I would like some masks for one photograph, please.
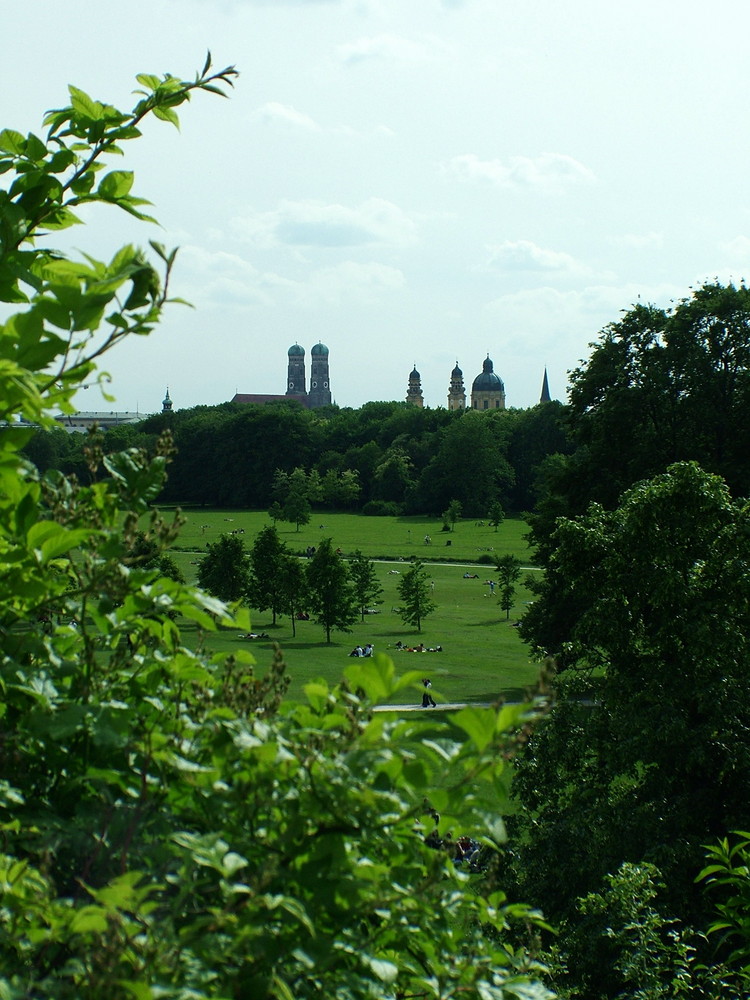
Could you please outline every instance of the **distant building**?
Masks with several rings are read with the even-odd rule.
[[[466,409],[466,395],[462,371],[457,362],[451,374],[448,397],[448,410]]]
[[[100,412],[94,411],[81,411],[71,415],[59,414],[53,418],[69,433],[77,432],[86,433],[95,426],[99,429],[106,430],[116,426],[141,422],[145,417],[138,412],[126,411],[104,411]]]
[[[287,385],[285,394],[258,394],[236,393],[231,402],[246,404],[262,404],[294,398],[307,408],[316,408],[332,404],[332,398],[330,385],[329,348],[321,343],[314,345],[311,352],[310,391],[306,391],[305,349],[296,343],[288,349]]]
[[[424,402],[421,384],[421,377],[415,366],[414,366],[409,376],[407,392],[406,402],[421,408],[424,406]]]
[[[541,394],[540,399],[540,403],[551,402],[551,397],[549,388],[547,370],[545,365]]]
[[[488,354],[483,364],[483,370],[473,381],[471,395],[471,405],[472,409],[486,410],[491,409],[505,409],[505,391],[504,384],[498,375],[494,373],[493,363]]]
[[[173,403],[170,397],[169,392],[169,388],[167,387],[165,398],[162,402],[162,412],[171,412],[173,408]]]

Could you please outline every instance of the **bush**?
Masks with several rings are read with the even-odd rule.
[[[363,508],[363,514],[367,516],[386,516],[397,517],[402,515],[404,511],[403,506],[394,501],[372,500],[366,503]]]

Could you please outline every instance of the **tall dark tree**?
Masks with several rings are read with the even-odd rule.
[[[280,538],[276,527],[272,525],[263,528],[254,539],[250,551],[250,566],[247,587],[247,597],[249,605],[259,611],[271,610],[272,624],[276,625],[277,614],[284,610],[285,600],[279,566],[287,551],[286,547]]]
[[[581,996],[622,996],[623,983],[610,977],[617,941],[605,938],[605,923],[580,922],[574,900],[602,887],[623,861],[647,862],[660,868],[664,883],[659,899],[667,913],[701,928],[710,919],[704,892],[693,883],[703,863],[704,846],[734,829],[750,830],[750,700],[747,665],[750,654],[750,508],[733,500],[725,483],[691,463],[682,463],[628,491],[615,512],[594,504],[579,519],[562,519],[554,536],[556,569],[536,603],[544,604],[548,596],[570,609],[566,671],[559,683],[558,704],[531,738],[517,765],[519,872],[521,884],[562,930],[560,938],[583,983]]]
[[[360,551],[356,549],[349,562],[349,573],[357,605],[362,621],[364,621],[366,611],[371,605],[382,603],[383,589],[378,580],[375,564],[364,556]]]
[[[331,642],[331,633],[333,629],[349,632],[357,617],[356,600],[346,564],[342,558],[333,548],[331,538],[321,541],[306,568],[307,594],[307,602],[315,621],[325,629],[327,643]]]
[[[216,541],[207,545],[207,552],[198,564],[197,577],[199,586],[222,601],[239,601],[246,595],[248,582],[250,561],[243,539],[238,535],[224,534]]]
[[[421,561],[417,559],[403,575],[398,583],[397,588],[401,603],[400,616],[404,623],[415,627],[417,631],[421,632],[422,622],[436,609],[437,605],[431,598],[431,590],[428,576]]]

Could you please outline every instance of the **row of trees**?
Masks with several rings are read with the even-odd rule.
[[[308,561],[291,554],[274,525],[261,529],[248,551],[241,536],[236,534],[224,534],[216,542],[208,544],[206,554],[198,564],[198,585],[225,602],[243,602],[259,612],[270,612],[275,627],[278,615],[289,615],[295,635],[297,617],[302,614],[309,616],[326,631],[326,641],[330,643],[332,630],[348,632],[359,617],[362,622],[370,607],[381,603],[382,589],[373,563],[356,550],[348,560],[333,548],[331,539],[322,540]],[[431,599],[427,574],[420,561],[414,560],[399,581],[400,613],[403,622],[421,631],[422,622],[437,607]]]
[[[114,451],[133,446],[152,449],[160,433],[168,429],[173,435],[177,450],[161,499],[166,502],[269,509],[275,502],[284,507],[283,492],[294,487],[295,470],[303,470],[309,481],[309,502],[318,509],[363,510],[367,513],[423,513],[439,516],[454,501],[460,502],[465,516],[486,518],[491,505],[496,502],[509,511],[524,511],[534,507],[536,470],[546,455],[567,451],[563,406],[550,402],[530,409],[485,413],[422,409],[403,403],[367,403],[358,410],[330,407],[310,412],[291,400],[262,406],[231,404],[182,410],[154,416],[136,425],[121,425],[106,432],[105,448]],[[54,467],[85,477],[85,435],[55,431],[38,432],[25,450],[41,471]]]

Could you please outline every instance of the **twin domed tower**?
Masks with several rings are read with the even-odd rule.
[[[505,409],[505,390],[503,382],[493,369],[493,363],[488,354],[483,364],[483,371],[473,380],[471,394],[471,408],[479,410]],[[451,374],[448,396],[448,410],[466,409],[466,394],[462,372],[457,363]],[[423,400],[420,375],[415,366],[410,374],[406,401],[418,406],[423,406]]]
[[[305,349],[296,343],[288,349],[288,371],[286,395],[300,398],[310,409],[332,404],[330,385],[329,351],[326,345],[319,343],[313,346],[310,352],[311,365],[310,374],[310,390],[306,392],[305,357]]]

